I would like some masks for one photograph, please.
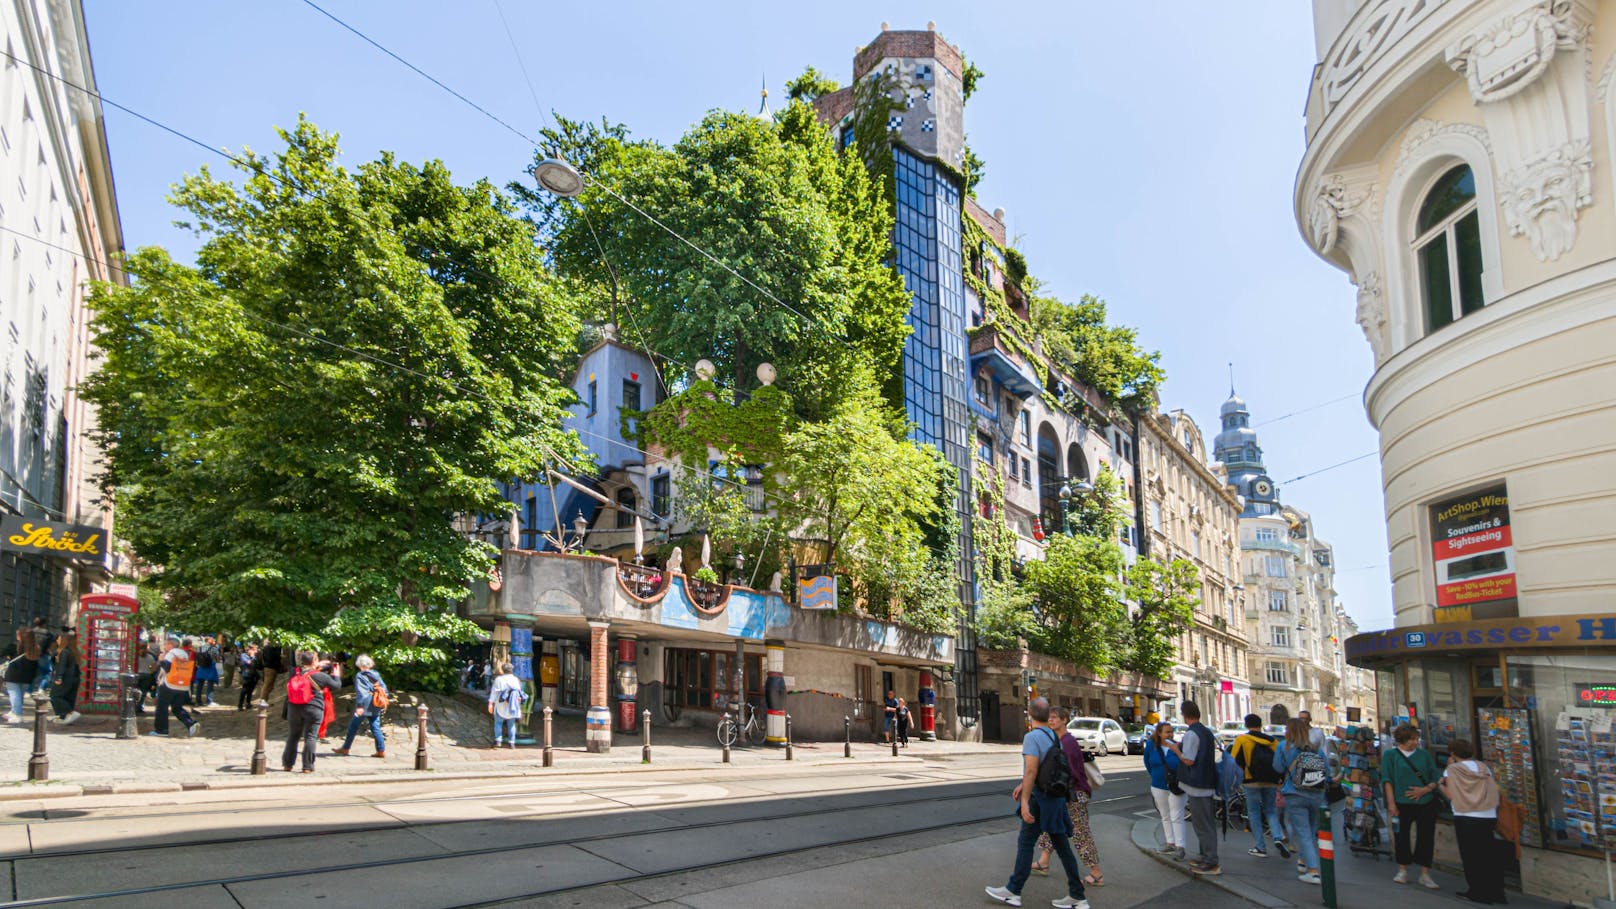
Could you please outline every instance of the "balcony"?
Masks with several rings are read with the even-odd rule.
[[[1301,558],[1302,550],[1299,545],[1283,541],[1254,540],[1242,540],[1240,544],[1241,549],[1247,551],[1265,550],[1286,553],[1296,558]]]
[[[1000,335],[999,330],[991,322],[975,329],[970,339],[970,367],[973,372],[980,366],[986,365],[995,380],[1009,392],[1024,401],[1040,392],[1040,385],[1037,377],[1030,368],[1018,362],[1014,351]]]

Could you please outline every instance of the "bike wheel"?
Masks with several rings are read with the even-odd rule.
[[[724,746],[733,746],[737,737],[737,731],[736,724],[727,717],[721,720],[717,728],[717,734],[720,744]]]
[[[747,743],[754,746],[762,745],[766,739],[766,731],[762,722],[755,717],[747,724],[746,731]]]

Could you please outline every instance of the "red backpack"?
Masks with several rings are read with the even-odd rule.
[[[294,705],[307,705],[313,701],[314,686],[308,674],[302,671],[298,671],[288,678],[286,687],[287,697],[287,703]]]

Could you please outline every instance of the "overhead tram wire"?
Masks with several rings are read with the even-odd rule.
[[[491,0],[512,48],[514,56],[525,81],[536,112],[541,123],[545,120],[546,115],[539,101],[536,90],[507,18],[504,14],[500,0]]]
[[[1292,412],[1251,425],[1255,428],[1270,425],[1298,415],[1306,413],[1349,400],[1360,399],[1360,393],[1355,392],[1346,395],[1316,404],[1308,406]]]
[[[1374,456],[1378,454],[1378,450],[1366,453],[1347,460],[1308,472],[1284,481],[1279,485],[1284,485],[1336,469]]]

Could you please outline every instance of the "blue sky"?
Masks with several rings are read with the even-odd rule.
[[[1094,293],[1108,300],[1113,318],[1138,327],[1147,346],[1161,350],[1168,374],[1163,409],[1185,408],[1212,437],[1233,361],[1239,393],[1248,400],[1283,500],[1312,512],[1319,534],[1335,544],[1341,600],[1367,631],[1392,624],[1378,457],[1290,483],[1292,478],[1377,449],[1358,397],[1373,368],[1370,351],[1353,321],[1354,291],[1344,275],[1311,255],[1290,212],[1292,184],[1303,146],[1303,106],[1314,56],[1309,4],[1288,0],[1243,3],[1039,4],[824,2],[813,5],[626,2],[558,5],[513,1],[328,0],[323,6],[531,136],[545,111],[625,122],[637,136],[671,142],[710,108],[755,109],[764,74],[777,104],[785,81],[810,64],[845,83],[854,52],[889,21],[893,28],[924,28],[928,19],[987,73],[965,115],[969,139],[988,167],[978,194],[986,208],[1005,207],[1011,233],[1037,276],[1058,296]],[[514,179],[530,159],[528,144],[296,0],[244,3],[84,0],[99,86],[105,96],[220,147],[274,149],[274,126],[294,123],[300,112],[340,135],[350,165],[391,149],[407,160],[443,159],[461,182]],[[197,243],[175,227],[165,198],[170,183],[205,164],[221,173],[222,160],[109,108],[107,126],[128,245],[160,244],[187,256]],[[504,11],[533,84],[531,93],[500,19]],[[1267,421],[1346,396],[1351,398],[1265,425]]]

